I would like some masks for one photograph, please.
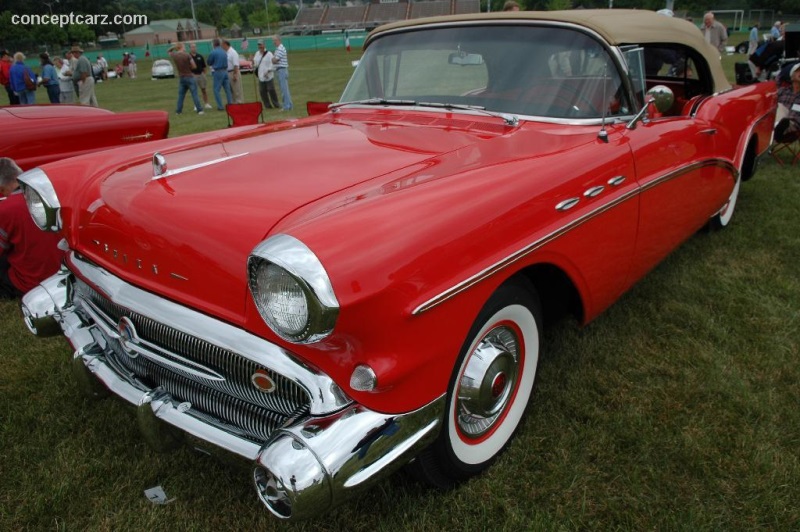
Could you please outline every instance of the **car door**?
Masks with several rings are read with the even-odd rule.
[[[716,157],[716,141],[717,129],[708,121],[689,116],[656,119],[639,125],[627,133],[634,158],[637,179],[640,189],[640,208],[639,229],[632,271],[632,280],[642,276],[681,243],[703,226],[724,204],[735,184],[735,172],[726,160]]]

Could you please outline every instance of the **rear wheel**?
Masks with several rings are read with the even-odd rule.
[[[720,230],[728,226],[733,216],[738,198],[741,183],[750,179],[755,174],[757,163],[756,152],[756,139],[752,138],[749,143],[743,160],[741,169],[737,178],[735,185],[727,202],[720,211],[709,220],[708,228],[712,230]]]
[[[448,392],[446,416],[439,438],[410,465],[411,471],[419,478],[437,487],[448,488],[479,473],[488,467],[512,439],[525,411],[533,387],[538,363],[541,323],[541,313],[536,295],[532,287],[523,282],[510,282],[501,286],[491,297],[480,312],[467,337],[452,376]]]

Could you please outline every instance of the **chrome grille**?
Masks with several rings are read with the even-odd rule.
[[[143,356],[133,358],[126,353],[117,339],[105,337],[107,343],[106,358],[121,375],[132,375],[150,389],[161,388],[178,401],[191,403],[192,407],[188,412],[203,420],[257,442],[265,441],[274,429],[285,423],[287,419],[300,416],[308,412],[310,399],[304,388],[270,369],[232,352],[153,320],[114,303],[77,278],[75,284],[75,299],[87,305],[106,322],[107,326],[115,330],[118,322],[124,315],[134,324],[139,338],[176,357],[173,361],[182,358],[209,368],[225,378],[221,380],[207,379],[189,372],[182,372],[177,364],[161,365]],[[275,392],[263,393],[253,386],[250,378],[258,370],[266,371],[275,384]]]

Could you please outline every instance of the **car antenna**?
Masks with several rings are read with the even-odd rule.
[[[606,115],[608,108],[606,96],[606,90],[608,85],[607,70],[608,65],[606,63],[603,70],[603,85],[602,108],[603,106],[602,116],[601,129],[598,134],[598,139],[605,143],[609,142],[608,138],[608,134],[606,130]]]

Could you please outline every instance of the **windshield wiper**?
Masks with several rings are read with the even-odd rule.
[[[486,110],[484,106],[461,104],[457,104],[446,102],[418,102],[416,106],[470,111],[477,111],[486,115],[489,116],[501,118],[507,126],[516,127],[519,123],[519,118],[515,115],[507,113],[500,113]]]
[[[351,105],[386,105],[409,106],[417,105],[417,102],[413,100],[390,99],[378,98],[369,98],[367,99],[334,103],[328,107],[330,110],[344,106]]]

